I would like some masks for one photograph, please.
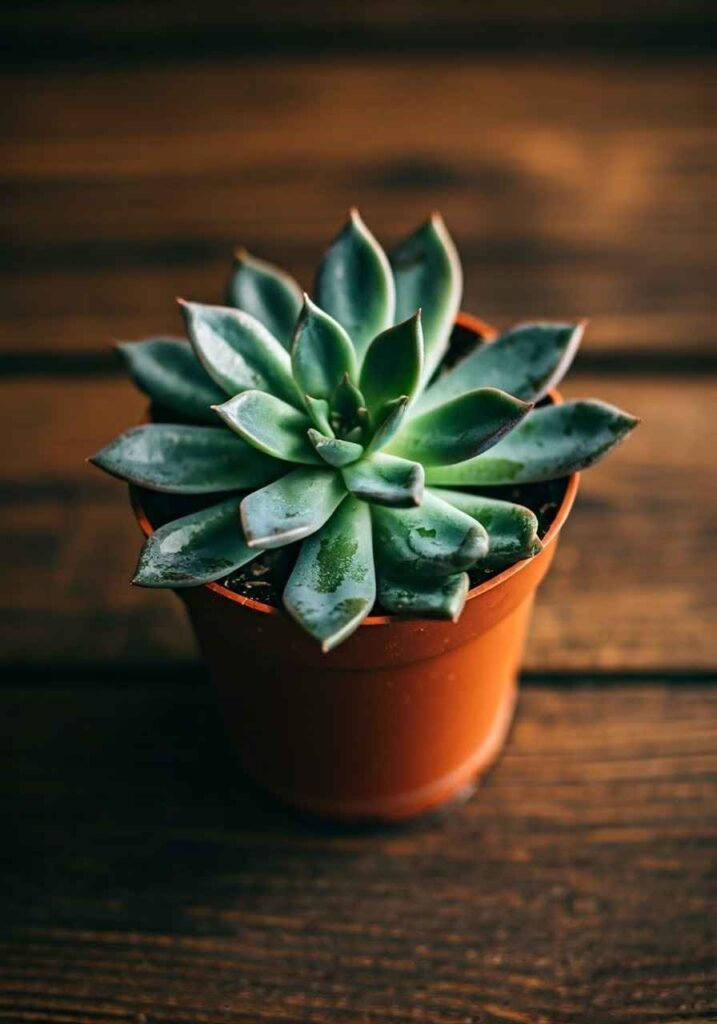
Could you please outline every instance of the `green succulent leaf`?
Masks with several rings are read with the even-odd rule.
[[[424,358],[423,379],[428,381],[438,366],[447,348],[455,318],[459,310],[462,292],[462,273],[460,261],[452,240],[440,215],[435,214],[390,254],[396,289],[396,318],[401,320],[421,307],[423,315]]]
[[[183,339],[159,337],[133,342],[118,343],[116,347],[136,385],[154,401],[186,417],[204,422],[216,422],[211,406],[223,400],[224,394],[202,367],[194,353],[189,342]]]
[[[297,407],[304,406],[301,397],[292,378],[290,358],[286,350],[264,325],[248,313],[224,307],[182,302],[181,305],[191,342],[199,360],[209,375],[230,396],[249,390],[258,390],[270,393]]]
[[[422,466],[418,463],[382,453],[377,452],[344,467],[341,472],[346,486],[356,497],[368,502],[400,508],[408,508],[420,504],[423,494],[425,473]]]
[[[383,412],[383,419],[379,422],[367,447],[367,452],[374,452],[386,447],[399,430],[406,416],[410,403],[408,396],[402,396],[392,401],[387,403]]]
[[[363,446],[349,441],[329,437],[312,428],[308,432],[309,439],[317,454],[328,464],[334,467],[339,468],[346,466],[361,458],[364,452]]]
[[[410,578],[397,581],[378,573],[378,599],[383,608],[390,613],[413,617],[450,620],[454,622],[458,620],[464,607],[470,584],[468,574],[464,572],[432,580]]]
[[[227,426],[251,445],[271,456],[291,462],[310,464],[319,464],[320,460],[306,433],[311,427],[311,422],[305,414],[272,395],[262,391],[245,391],[216,408],[217,413]]]
[[[157,529],[147,540],[142,550],[133,583],[146,587],[169,587],[176,588],[200,585],[226,576],[257,557],[260,551],[248,547],[243,536],[239,516],[240,497],[233,497],[217,504],[177,519]]]
[[[307,394],[305,400],[307,410],[315,428],[320,432],[328,437],[334,437],[334,432],[330,423],[330,408],[329,404],[326,400],[314,398]]]
[[[426,466],[444,465],[463,462],[495,444],[525,416],[531,406],[502,391],[492,388],[481,388],[460,396],[420,416],[408,420],[390,446],[390,451],[421,462]]]
[[[351,338],[360,363],[371,340],[394,322],[395,302],[394,284],[390,266],[383,250],[361,219],[357,210],[352,210],[347,224],[328,250],[318,270],[315,292],[318,306],[327,312],[345,328]]]
[[[373,423],[383,418],[387,404],[402,396],[413,397],[420,383],[423,361],[423,341],[421,325],[421,313],[419,309],[408,319],[380,333],[369,345],[361,370],[359,385]]]
[[[305,296],[304,303],[297,325],[291,349],[291,361],[294,378],[301,392],[327,401],[347,374],[350,380],[357,377],[356,355],[349,336],[340,324]]]
[[[287,470],[286,464],[269,457],[230,433],[212,427],[166,424],[151,424],[133,428],[120,435],[89,460],[113,476],[149,489],[174,493],[197,494],[262,486]]]
[[[251,256],[244,248],[236,252],[233,270],[227,286],[226,295],[227,305],[235,307],[249,314],[265,326],[285,348],[289,349],[302,303],[302,291],[291,276],[272,264]]]
[[[488,554],[481,564],[485,568],[498,568],[510,565],[519,560],[531,557],[541,550],[542,546],[538,536],[538,521],[536,515],[529,508],[507,501],[459,491],[441,489],[432,493],[478,521],[487,532],[489,541]]]
[[[284,606],[299,625],[317,639],[326,653],[354,632],[374,606],[376,588],[373,556],[371,518],[368,506],[348,496],[324,526],[304,543],[283,595]]]
[[[586,324],[571,325],[567,324],[532,323],[515,327],[493,342],[484,343],[434,383],[417,401],[414,412],[424,412],[468,390],[488,386],[502,389],[523,400],[537,402],[553,387],[557,385],[567,371],[578,349]]]
[[[638,423],[637,419],[615,407],[597,400],[579,400],[533,410],[518,427],[486,453],[457,465],[431,467],[427,472],[428,482],[433,484],[458,485],[493,485],[537,482],[563,477],[592,465],[623,440]]]
[[[473,519],[430,492],[426,492],[420,507],[402,510],[373,505],[372,512],[377,560],[389,578],[402,579],[416,577],[433,579],[438,576],[447,576],[466,570],[485,557],[488,551],[488,536],[483,527]]]
[[[332,395],[330,402],[332,426],[337,430],[348,424],[356,424],[367,417],[365,400],[361,392],[350,380],[346,373]],[[360,430],[363,434],[363,426]]]
[[[241,520],[247,542],[250,547],[269,548],[279,547],[302,539],[312,534],[323,525],[347,494],[339,473],[329,468],[305,468],[295,469],[269,485],[246,496],[241,503]]]

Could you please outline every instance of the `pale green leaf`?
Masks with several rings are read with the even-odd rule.
[[[327,464],[338,468],[346,466],[361,458],[364,452],[363,446],[349,441],[329,437],[311,428],[308,432],[309,439],[316,452]]]
[[[428,483],[451,485],[490,485],[528,483],[559,478],[586,468],[594,463],[623,440],[638,423],[637,419],[615,407],[596,400],[579,400],[533,410],[519,426],[486,453],[461,464],[431,468],[427,473]]]
[[[423,381],[429,380],[447,349],[454,322],[460,307],[462,291],[462,271],[458,254],[441,216],[434,213],[429,220],[390,254],[396,289],[396,319],[403,320],[420,308],[423,315],[424,360]]]
[[[307,436],[311,423],[307,415],[270,394],[260,391],[245,391],[216,408],[217,413],[228,427],[251,445],[269,455],[291,462],[318,464],[320,460]]]
[[[302,302],[302,292],[295,280],[279,267],[251,255],[243,248],[236,252],[232,273],[227,285],[226,296],[227,305],[235,307],[249,314],[263,324],[287,350],[290,345]]]
[[[148,538],[142,550],[133,583],[146,587],[167,587],[176,588],[194,586],[217,580],[228,575],[258,556],[261,551],[247,547],[240,522],[239,509],[241,498],[233,497],[222,502],[172,521],[160,527]]]
[[[410,404],[409,396],[402,396],[386,404],[383,413],[383,418],[379,420],[367,449],[368,453],[378,451],[387,446],[393,437],[398,433],[405,418]]]
[[[496,389],[482,388],[462,395],[416,418],[409,418],[390,445],[390,452],[422,462],[425,466],[446,465],[464,461],[492,446],[525,416],[532,406]]]
[[[356,497],[368,502],[400,508],[405,508],[418,505],[422,500],[424,484],[424,470],[420,464],[382,453],[377,452],[342,468],[342,473],[346,486]]]
[[[216,422],[211,406],[223,400],[224,394],[202,367],[194,353],[189,342],[183,339],[158,337],[134,342],[119,343],[116,347],[137,386],[155,402],[183,416],[203,422]]]
[[[407,320],[387,329],[376,337],[369,346],[362,366],[359,384],[373,424],[380,422],[384,417],[387,405],[401,396],[413,397],[419,385],[423,362],[423,344],[420,310]]]
[[[241,503],[241,519],[246,539],[250,547],[273,548],[303,539],[319,529],[347,494],[339,472],[329,468],[305,468],[294,470],[271,484],[246,496]]]
[[[558,384],[568,369],[578,349],[586,325],[532,323],[516,327],[492,342],[484,343],[435,382],[416,402],[413,413],[422,413],[467,391],[486,386],[498,388],[526,401],[537,402],[552,388]]]
[[[206,371],[227,394],[232,396],[247,390],[258,390],[270,393],[297,407],[303,407],[302,398],[292,378],[289,354],[265,326],[247,312],[224,307],[182,302],[180,304],[195,353]]]
[[[168,424],[151,424],[133,428],[120,435],[89,460],[113,476],[149,489],[177,493],[196,494],[261,486],[285,472],[287,465],[262,453],[227,431],[210,427]]]
[[[464,572],[433,579],[419,579],[405,576],[399,580],[394,580],[378,572],[378,601],[388,613],[419,618],[446,619],[455,622],[461,615],[469,589],[469,576]]]
[[[509,501],[441,488],[433,493],[476,520],[482,525],[488,534],[489,548],[487,556],[481,563],[481,568],[498,568],[508,566],[519,560],[531,557],[539,552],[542,546],[538,537],[538,521],[536,515],[528,508]]]
[[[323,399],[316,399],[309,395],[305,395],[305,401],[307,410],[315,428],[323,434],[329,437],[333,437],[334,433],[330,423],[330,407],[328,402]]]
[[[302,627],[319,641],[325,653],[330,651],[355,631],[374,606],[376,587],[373,559],[371,519],[368,506],[348,496],[320,531],[305,541],[283,595],[284,607]]]
[[[383,250],[361,219],[357,211],[352,209],[349,221],[326,253],[318,271],[316,285],[316,300],[319,307],[327,312],[345,328],[353,343],[360,363],[371,340],[394,322],[395,294],[393,278],[390,266]]]
[[[444,575],[449,575],[469,569],[485,556],[488,550],[488,537],[483,527],[473,519],[430,492],[426,492],[420,507],[402,510],[372,505],[377,560],[382,572],[390,578],[401,579],[405,576],[429,578]]]
[[[340,324],[305,296],[304,303],[297,325],[291,349],[291,360],[294,379],[301,393],[320,399],[328,400],[347,374],[350,380],[357,377],[356,355],[349,336]]]

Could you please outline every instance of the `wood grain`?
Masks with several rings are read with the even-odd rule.
[[[679,360],[714,357],[709,286],[715,266],[707,235],[713,218],[710,185],[717,161],[707,126],[716,114],[717,76],[708,61],[616,64],[604,60],[456,56],[413,59],[241,61],[121,70],[66,69],[47,75],[39,86],[24,73],[5,71],[0,82],[10,97],[0,141],[0,214],[3,242],[0,350],[7,356],[90,353],[105,361],[109,339],[178,329],[174,295],[218,301],[232,249],[239,242],[287,266],[307,285],[323,248],[355,202],[389,245],[437,206],[442,209],[462,251],[466,273],[466,307],[501,326],[525,318],[593,317],[587,352],[672,355]]]
[[[626,444],[602,465],[585,474],[577,508],[563,533],[559,554],[539,597],[526,663],[529,670],[714,670],[717,666],[717,625],[710,591],[716,574],[709,424],[715,400],[715,383],[696,379],[593,377],[575,373],[565,389],[570,396],[601,396],[643,417],[645,421]],[[125,381],[6,380],[0,383],[0,404],[13,427],[13,441],[4,454],[0,483],[6,505],[3,555],[6,585],[0,590],[0,611],[5,627],[0,647],[0,660],[143,663],[167,660],[183,662],[194,657],[193,642],[178,605],[171,595],[129,587],[140,542],[122,486],[85,464],[83,459],[141,416],[143,401]]]
[[[474,798],[449,816],[406,829],[381,832],[336,830],[296,819],[243,783],[224,739],[211,692],[202,676],[149,688],[141,684],[112,686],[93,674],[29,688],[21,678],[0,690],[0,733],[6,770],[0,777],[1,809],[14,826],[4,838],[0,1003],[2,1022],[232,1024],[266,1021],[312,1024],[457,1023],[623,1024],[710,1020],[717,1011],[713,923],[717,709],[714,689],[654,684],[524,690],[516,726],[505,756]]]

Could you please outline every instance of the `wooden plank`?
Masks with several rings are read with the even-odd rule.
[[[3,764],[0,787],[3,814],[15,824],[4,838],[0,1008],[2,1020],[84,1024],[99,1021],[236,1024],[267,1020],[295,1024],[510,1022],[621,1024],[711,1020],[716,1010],[713,947],[717,707],[714,688],[658,685],[525,689],[507,752],[473,799],[446,817],[408,829],[379,832],[332,829],[296,819],[243,783],[224,738],[214,700],[203,679],[155,688],[108,686],[100,676],[72,684],[0,689]]]
[[[690,358],[713,352],[708,282],[713,275],[708,246],[710,184],[717,159],[704,127],[714,118],[717,75],[706,61],[642,64],[515,57],[469,59],[262,61],[249,59],[227,64],[96,71],[74,70],[37,80],[15,72],[2,74],[3,89],[13,97],[0,141],[0,211],[5,243],[0,352],[17,355],[106,351],[108,339],[176,329],[175,294],[213,301],[219,299],[232,248],[238,242],[285,264],[307,285],[321,251],[355,202],[389,245],[435,206],[442,209],[465,256],[466,306],[500,325],[531,317],[593,317],[586,351],[660,353]]]
[[[592,377],[576,373],[566,390],[569,395],[600,396],[644,417],[644,422],[627,444],[602,465],[585,474],[577,508],[564,531],[555,564],[540,595],[525,665],[531,670],[618,669],[713,670],[717,665],[717,625],[710,591],[716,570],[708,483],[713,449],[706,429],[716,397],[713,379]],[[141,416],[142,400],[125,381],[23,380],[0,382],[0,401],[13,431],[0,471],[0,487],[6,500],[3,564],[7,583],[0,597],[4,633],[0,646],[0,660],[131,663],[168,660],[184,662],[194,656],[193,642],[173,596],[128,587],[140,542],[122,487],[84,464],[83,458]]]

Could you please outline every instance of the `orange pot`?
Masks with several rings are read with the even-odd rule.
[[[395,821],[424,812],[470,792],[478,775],[487,769],[502,747],[513,716],[517,677],[535,592],[555,554],[558,534],[570,511],[578,488],[578,474],[569,479],[562,503],[536,557],[518,563],[471,591],[458,623],[370,616],[344,644],[326,655],[283,611],[236,594],[216,583],[180,591],[225,709],[227,723],[248,773],[265,788],[296,807],[326,817],[354,821]],[[457,323],[486,337],[493,333],[474,318],[461,314]],[[133,504],[142,530],[148,536],[153,530],[134,491]]]

